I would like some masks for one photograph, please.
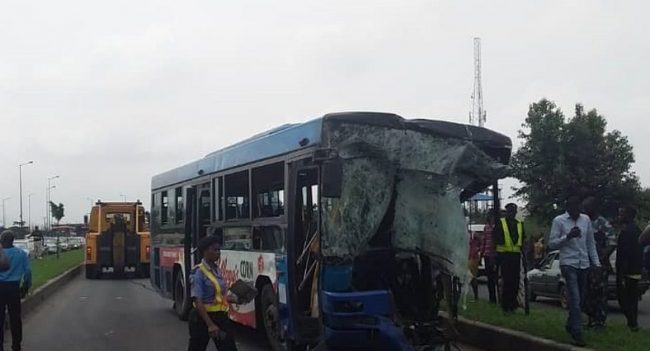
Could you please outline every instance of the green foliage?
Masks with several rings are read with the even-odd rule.
[[[50,206],[52,215],[57,221],[57,225],[58,225],[60,221],[65,215],[65,211],[64,206],[62,203],[56,204],[50,201]]]
[[[82,263],[84,258],[84,250],[74,250],[65,253],[61,253],[59,259],[54,255],[43,256],[43,259],[38,259],[32,260],[33,284],[32,290],[34,291],[39,287],[68,270]]]
[[[513,315],[504,315],[499,306],[492,305],[484,301],[467,302],[467,309],[460,312],[461,317],[514,330],[522,331],[528,334],[568,344],[572,341],[564,329],[567,316],[567,312],[559,308],[540,304],[531,304],[530,309],[530,315],[526,316],[520,311]],[[598,331],[587,329],[584,335],[590,349],[608,351],[645,351],[650,343],[650,330],[645,328],[637,333],[632,333],[622,321],[610,318],[605,329]]]
[[[601,201],[604,214],[610,217],[614,216],[618,207],[622,204],[639,204],[640,185],[637,177],[631,170],[631,166],[634,161],[633,149],[626,137],[616,130],[606,133],[607,120],[594,109],[586,113],[582,105],[576,104],[574,117],[567,121],[563,113],[551,100],[544,99],[530,105],[528,115],[519,133],[524,145],[512,156],[513,176],[519,179],[523,185],[515,189],[515,195],[527,201],[527,210],[539,218],[551,218],[561,210],[563,201],[568,195],[575,194],[582,197],[595,196]]]

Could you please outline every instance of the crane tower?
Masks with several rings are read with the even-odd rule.
[[[474,41],[474,81],[473,92],[471,96],[471,109],[469,115],[469,123],[473,125],[484,126],[486,121],[486,112],[483,106],[483,97],[481,79],[481,39],[475,36]]]

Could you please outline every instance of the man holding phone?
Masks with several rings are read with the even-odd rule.
[[[549,239],[549,248],[560,250],[560,268],[566,284],[567,298],[569,309],[569,315],[565,329],[572,336],[574,346],[586,346],[582,333],[582,326],[581,303],[584,296],[588,271],[591,266],[600,267],[600,263],[594,240],[594,235],[591,221],[588,215],[580,213],[581,199],[577,196],[570,196],[566,202],[566,212],[554,218]]]

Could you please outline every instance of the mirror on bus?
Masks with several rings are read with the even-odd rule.
[[[342,159],[338,158],[337,159],[329,160],[322,164],[322,170],[321,174],[322,178],[322,192],[321,196],[325,197],[336,198],[341,197],[342,187],[343,165]]]

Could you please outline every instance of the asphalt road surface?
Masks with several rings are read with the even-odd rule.
[[[139,351],[143,350],[176,351],[187,349],[188,331],[187,323],[179,320],[173,313],[170,300],[163,299],[150,289],[147,280],[88,280],[78,277],[65,286],[25,319],[23,349],[29,351]],[[236,340],[240,351],[268,350],[264,340],[252,330],[242,327],[237,330]],[[5,349],[10,349],[9,333],[5,333]],[[213,344],[208,350],[215,349]]]
[[[77,277],[50,297],[24,320],[24,335],[23,350],[30,351],[137,351],[145,350],[168,351],[187,350],[188,330],[187,323],[178,320],[171,308],[171,301],[159,297],[150,287],[148,280],[87,280],[81,277]],[[236,331],[236,340],[240,351],[268,350],[268,346],[262,336],[253,330],[239,326]],[[5,335],[5,350],[10,349],[10,335],[8,331]],[[462,351],[479,351],[476,349],[460,345]],[[215,350],[214,345],[210,345],[207,350]]]

